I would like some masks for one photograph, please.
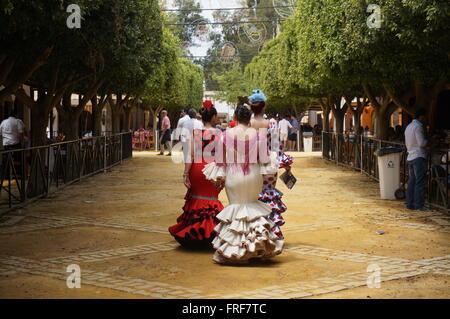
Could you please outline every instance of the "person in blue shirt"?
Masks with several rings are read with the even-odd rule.
[[[289,129],[288,144],[288,146],[287,144],[289,150],[294,151],[296,150],[297,136],[299,129],[299,124],[297,120],[294,115],[292,115],[289,121],[292,127]]]

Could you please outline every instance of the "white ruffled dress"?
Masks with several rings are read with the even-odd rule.
[[[219,176],[225,177],[225,187],[229,203],[217,216],[220,222],[215,228],[216,236],[212,243],[215,250],[213,260],[218,263],[245,263],[252,258],[269,258],[282,253],[284,241],[273,232],[274,224],[269,217],[272,211],[270,206],[258,200],[263,181],[263,175],[275,173],[278,169],[276,152],[269,155],[270,161],[266,163],[259,163],[249,164],[245,172],[237,165],[232,165],[211,163],[206,165],[203,172],[208,180],[216,181]]]

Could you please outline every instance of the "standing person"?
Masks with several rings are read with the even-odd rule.
[[[279,168],[283,168],[289,172],[293,161],[291,156],[285,154],[282,148],[279,144],[277,130],[276,122],[264,119],[265,106],[266,98],[262,92],[258,90],[254,90],[257,91],[249,97],[250,104],[254,117],[251,121],[251,127],[267,132],[267,142],[269,151],[277,151],[277,163]],[[277,171],[273,174],[264,175],[263,181],[262,190],[259,196],[260,201],[267,204],[271,207],[272,211],[269,217],[274,224],[272,231],[280,238],[284,238],[280,227],[284,225],[285,222],[281,214],[285,212],[287,209],[286,205],[282,202],[283,193],[276,188],[277,176]]]
[[[292,126],[288,120],[290,117],[289,115],[285,115],[285,117],[281,120],[280,121],[278,125],[279,125],[280,141],[281,141],[283,145],[283,149],[287,149],[287,139],[289,131],[292,127]]]
[[[423,211],[429,210],[424,207],[424,186],[426,178],[427,167],[426,152],[425,148],[429,142],[425,139],[424,126],[426,123],[426,110],[422,108],[415,112],[415,118],[407,127],[405,131],[405,143],[407,150],[407,160],[409,168],[409,176],[407,184],[406,205],[407,209]]]
[[[185,160],[189,155],[191,144],[193,131],[197,129],[203,129],[203,123],[199,122],[196,118],[198,112],[194,109],[192,108],[187,111],[187,115],[188,117],[182,124],[180,135]]]
[[[2,121],[0,125],[0,134],[2,138],[3,147],[5,151],[13,150],[21,148],[24,136],[24,124],[21,120],[16,118],[17,114],[16,110],[12,109],[9,114],[8,118]],[[8,165],[6,165],[8,156],[5,152],[2,157],[3,166],[2,179],[5,178],[8,170]],[[12,154],[13,161],[18,161],[20,160],[18,151]]]
[[[218,197],[221,189],[216,188],[212,182],[206,179],[202,171],[210,157],[215,155],[215,149],[214,145],[218,143],[221,132],[214,128],[217,121],[217,112],[212,103],[205,103],[200,112],[202,119],[204,129],[195,129],[193,132],[193,137],[188,158],[185,162],[185,167],[183,176],[184,184],[188,190],[185,197],[186,201],[183,210],[183,214],[177,218],[177,223],[169,228],[170,234],[183,246],[190,247],[209,246],[214,238],[214,229],[218,222],[216,215],[224,208]]]
[[[208,180],[212,180],[225,185],[227,196],[230,204],[221,211],[217,216],[220,222],[215,229],[217,234],[212,244],[215,250],[213,258],[215,262],[223,264],[232,263],[246,263],[253,258],[269,258],[281,253],[284,242],[272,231],[274,224],[269,217],[271,210],[270,206],[259,201],[258,197],[263,183],[263,175],[275,173],[277,169],[276,164],[276,158],[267,154],[258,154],[258,145],[266,141],[266,137],[259,134],[249,126],[252,113],[248,106],[243,105],[236,108],[236,115],[239,125],[228,130],[222,135],[223,149],[223,158],[206,165],[203,171]]]
[[[24,134],[24,124],[21,120],[16,118],[17,114],[16,110],[12,109],[9,113],[8,118],[2,121],[0,125],[0,134],[2,137],[3,146],[5,150],[12,150],[21,148],[21,144],[23,140]]]
[[[269,117],[269,125],[272,126],[277,127],[278,125],[278,123],[275,117],[271,114],[267,117]]]
[[[160,145],[161,149],[159,154],[157,155],[164,155],[164,148],[167,148],[169,152],[166,156],[171,156],[171,144],[170,146],[171,141],[171,137],[170,130],[171,126],[169,117],[166,115],[168,114],[166,110],[163,110],[161,113],[162,122],[161,123],[161,132]]]
[[[183,142],[182,134],[184,123],[190,118],[188,114],[189,108],[184,108],[180,114],[180,119],[178,120],[175,137],[178,141]]]
[[[293,115],[292,115],[289,121],[292,127],[292,128],[289,129],[288,144],[288,149],[295,152],[297,140],[297,136],[299,129],[299,124],[295,116]]]
[[[185,129],[184,132],[186,134],[191,135],[194,130],[197,129],[203,129],[203,124],[202,122],[197,120],[197,112],[195,109],[191,108],[188,112],[189,119],[184,122],[183,128]]]

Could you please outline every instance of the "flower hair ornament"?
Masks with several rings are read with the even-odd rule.
[[[257,89],[256,89],[252,91],[254,93],[250,96],[249,97],[249,102],[252,104],[259,102],[266,102],[267,100],[266,96],[264,94],[261,90]]]
[[[205,100],[202,104],[204,108],[209,110],[210,109],[215,106],[214,105],[210,100]]]

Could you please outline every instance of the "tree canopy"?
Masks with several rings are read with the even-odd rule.
[[[71,1],[18,0],[14,1],[2,1],[0,5],[0,20],[4,23],[0,33],[0,88],[0,102],[12,93],[22,102],[31,108],[32,118],[32,137],[34,145],[45,144],[45,131],[50,111],[56,107],[63,117],[68,135],[73,139],[79,134],[76,123],[87,102],[92,99],[94,111],[98,118],[102,108],[108,103],[111,108],[114,120],[113,131],[120,131],[120,116],[129,114],[130,110],[142,101],[158,106],[200,106],[203,93],[203,79],[201,70],[181,56],[181,40],[163,25],[167,18],[161,11],[157,0],[79,0],[80,27],[69,27],[72,11],[68,9]],[[30,85],[38,90],[38,99],[28,96],[22,88],[23,83]],[[71,93],[81,94],[78,106],[71,105],[70,98]],[[126,123],[121,129],[128,129]]]
[[[337,121],[337,130],[342,131],[343,116],[355,98],[368,98],[375,109],[376,133],[378,137],[385,138],[388,115],[397,107],[401,107],[412,114],[417,107],[425,107],[432,113],[435,106],[437,95],[449,82],[450,24],[450,5],[448,1],[422,0],[382,0],[377,2],[380,10],[380,25],[370,23],[373,16],[369,6],[371,2],[363,0],[299,0],[294,15],[283,23],[281,33],[278,38],[265,44],[259,55],[247,66],[245,73],[249,83],[256,83],[271,96],[287,98],[296,97],[312,97],[322,104],[325,112],[332,111]]]

